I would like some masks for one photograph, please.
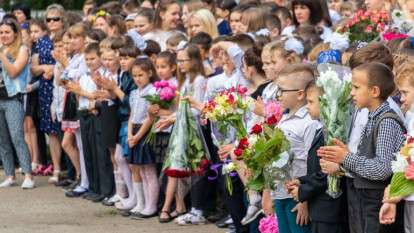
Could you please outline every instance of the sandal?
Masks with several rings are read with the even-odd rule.
[[[174,219],[187,213],[187,211],[179,212],[176,210],[175,210],[169,214],[172,219]]]
[[[160,223],[167,223],[172,221],[173,219],[168,211],[161,211],[161,212],[158,219]],[[167,218],[161,218],[161,216],[163,213],[167,215],[169,217]]]

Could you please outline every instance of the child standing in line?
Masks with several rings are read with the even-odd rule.
[[[132,219],[154,217],[157,213],[157,206],[159,187],[158,178],[155,165],[156,161],[149,144],[145,143],[146,136],[152,125],[153,117],[148,111],[149,104],[142,96],[155,94],[156,92],[152,84],[158,79],[155,69],[150,59],[146,58],[138,58],[133,65],[131,69],[133,78],[138,88],[131,92],[130,100],[131,112],[128,127],[128,143],[131,149],[129,158],[129,162],[131,167],[133,179],[133,183],[137,197],[137,205],[130,211]]]

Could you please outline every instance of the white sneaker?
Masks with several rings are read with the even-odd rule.
[[[190,212],[182,216],[179,216],[182,218],[177,219],[177,224],[180,225],[184,226],[185,225],[193,225],[206,224],[207,221],[206,220],[203,216],[200,216]]]
[[[22,189],[33,189],[35,187],[35,183],[33,179],[31,179],[25,178],[24,181],[21,186]]]
[[[5,188],[10,187],[16,185],[16,181],[12,179],[8,178],[7,179],[3,181],[0,185],[0,188]]]
[[[121,201],[121,199],[119,195],[115,194],[115,195],[111,197],[108,201],[109,202],[114,203],[114,204]]]

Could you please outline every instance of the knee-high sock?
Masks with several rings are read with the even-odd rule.
[[[146,186],[144,186],[144,190],[148,190],[144,193],[148,194],[145,197],[145,208],[141,213],[145,215],[150,215],[156,212],[157,210],[157,203],[158,199],[159,191],[160,188],[155,165],[145,165],[144,174],[145,172],[145,178],[147,179]]]
[[[80,128],[76,130],[75,135],[76,143],[79,151],[80,161],[81,176],[80,187],[85,189],[85,190],[89,189],[89,182],[86,170],[85,164],[85,160],[83,151],[83,147],[82,143],[81,134]]]
[[[135,207],[130,211],[133,212],[139,212],[139,213],[144,209],[145,201],[143,185],[142,181],[141,183],[134,183],[134,188],[136,191],[135,196],[136,194],[137,203]]]
[[[115,157],[117,164],[118,168],[118,172],[121,174],[122,178],[126,185],[128,190],[128,194],[130,198],[131,197],[133,193],[132,177],[130,169],[127,162],[125,158],[122,154],[122,148],[121,146],[117,144],[116,148]]]
[[[115,204],[115,207],[118,209],[125,210],[129,210],[135,207],[137,203],[137,198],[136,200],[137,195],[135,194],[139,191],[137,189],[139,185],[140,184],[142,185],[142,183],[136,183],[134,181],[133,186],[133,188],[128,198],[124,199],[120,199],[122,200],[120,202]]]

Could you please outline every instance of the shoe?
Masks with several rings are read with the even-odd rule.
[[[128,216],[132,219],[137,220],[143,219],[143,215],[139,212],[134,212],[130,211],[130,216]]]
[[[260,203],[256,205],[249,205],[248,209],[247,210],[246,216],[242,219],[241,223],[242,225],[246,225],[252,222],[262,213],[263,213],[263,209],[261,207]]]
[[[105,198],[102,202],[103,205],[108,206],[114,206],[115,204],[116,203],[120,201],[121,200],[119,196],[116,194],[110,198]]]
[[[237,233],[236,228],[234,224],[231,224],[230,226],[229,224],[228,231],[225,232],[227,233]]]
[[[176,219],[176,223],[183,226],[186,225],[195,225],[206,224],[206,219],[202,216],[197,215],[191,212],[190,212],[185,215],[181,216]]]
[[[32,172],[33,175],[35,176],[39,175],[43,175],[43,173],[46,168],[44,165],[37,165],[37,166]]]
[[[91,201],[95,203],[100,202],[102,202],[105,198],[105,196],[101,195],[97,195],[95,198],[91,198],[90,202]]]
[[[161,212],[158,218],[160,224],[161,223],[167,223],[172,221],[173,219],[168,211],[161,211]],[[163,214],[163,213],[169,217],[165,218],[161,218],[161,214]]]
[[[50,165],[42,171],[42,175],[44,176],[48,176],[53,174],[53,165]]]
[[[86,192],[87,194],[87,191],[80,192],[73,190],[65,192],[65,196],[69,198],[75,198],[83,196]]]
[[[128,210],[119,210],[119,212],[121,215],[121,216],[125,217],[129,217],[131,214],[132,213]]]
[[[60,181],[56,183],[55,182],[55,186],[60,187],[67,187],[74,183],[76,181],[74,181],[70,179],[65,179]]]
[[[15,185],[16,185],[16,181],[12,179],[8,178],[5,180],[0,184],[0,188],[4,188],[11,187]]]
[[[229,215],[224,218],[216,222],[216,226],[219,228],[227,228],[231,223],[232,225],[233,221],[230,215]]]
[[[49,178],[48,183],[51,184],[55,184],[59,182],[60,171],[58,170],[54,170],[53,172],[53,176]]]
[[[35,187],[35,183],[33,179],[31,179],[25,178],[21,186],[22,189],[33,189]]]
[[[132,213],[131,216],[132,219],[146,219],[150,218],[155,217],[157,216],[157,212],[152,213],[154,214],[145,215],[147,214],[137,213]]]
[[[75,189],[78,185],[79,187],[80,181],[81,180],[77,180],[73,181],[73,183],[66,187],[64,187],[64,189],[71,190]]]
[[[91,200],[90,201],[94,199],[98,196],[100,196],[98,194],[91,192],[92,193],[87,194],[89,193],[85,194],[84,198],[87,200]]]

